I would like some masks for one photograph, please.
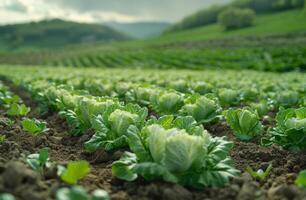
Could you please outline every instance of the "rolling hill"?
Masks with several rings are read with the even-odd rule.
[[[34,22],[22,24],[0,26],[0,50],[5,51],[12,51],[42,49],[56,48],[79,44],[98,42],[120,41],[125,40],[131,38],[124,34],[114,30],[108,26],[93,24],[87,24],[65,21],[58,19],[51,20],[47,20],[38,22]]]

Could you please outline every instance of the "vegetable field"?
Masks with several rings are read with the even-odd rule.
[[[178,69],[122,69],[18,66],[1,65],[0,70],[1,81],[0,90],[0,125],[2,129],[0,136],[0,192],[6,193],[0,199],[55,199],[60,200],[155,199],[305,199],[306,193],[306,74],[299,72],[276,73],[247,70],[208,70],[197,71]],[[184,53],[176,57],[184,60]],[[305,59],[301,54],[300,63]],[[287,63],[283,66],[294,66]],[[149,56],[155,55],[148,51]]]

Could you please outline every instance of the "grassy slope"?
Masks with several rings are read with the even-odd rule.
[[[288,11],[272,14],[257,16],[254,26],[242,29],[230,31],[224,31],[222,27],[218,24],[209,25],[203,27],[175,33],[167,34],[161,36],[153,39],[133,42],[124,43],[127,45],[137,44],[144,45],[148,44],[151,45],[191,41],[205,40],[216,39],[223,39],[228,37],[237,36],[254,36],[268,34],[300,32],[306,31],[306,13],[301,10],[292,10]]]

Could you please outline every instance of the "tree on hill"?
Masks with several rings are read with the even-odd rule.
[[[218,17],[218,22],[227,30],[236,29],[251,26],[254,24],[255,17],[256,15],[254,11],[250,9],[230,8],[220,13]]]

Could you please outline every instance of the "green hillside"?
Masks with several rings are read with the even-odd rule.
[[[130,38],[124,34],[118,32],[107,26],[92,24],[85,24],[66,21],[55,19],[53,20],[48,20],[44,21],[21,24],[1,26],[0,29],[0,50],[5,51],[17,50],[24,49],[22,50],[36,49],[53,48],[64,47],[70,45],[72,45],[96,42],[107,42],[117,40],[125,40]]]
[[[224,31],[223,27],[218,24],[209,25],[199,28],[192,29],[184,31],[176,32],[163,35],[160,37],[150,40],[142,41],[143,43],[156,44],[174,43],[179,42],[198,41],[203,40],[222,39],[231,37],[242,36],[254,36],[287,33],[306,32],[306,13],[300,9],[295,9],[297,10],[292,10],[270,14],[261,15],[256,18],[254,26],[236,30],[228,31]]]
[[[200,10],[197,12],[172,25],[172,26],[168,28],[166,32],[175,32],[205,26],[216,23],[218,19],[219,14],[231,8],[239,8],[244,9],[246,8],[251,9],[258,15],[278,12],[288,10],[302,8],[304,7],[304,0],[232,0],[231,3],[222,5],[214,5],[210,7]]]

